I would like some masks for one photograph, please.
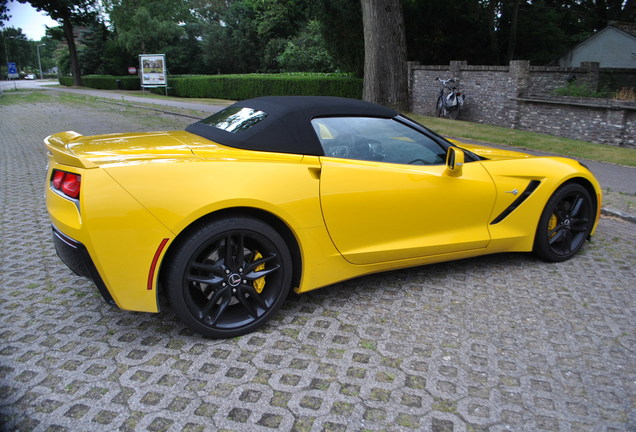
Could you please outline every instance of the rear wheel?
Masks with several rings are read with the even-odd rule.
[[[458,118],[460,109],[460,105],[458,103],[456,106],[449,108],[447,108],[446,115],[447,118],[455,120]]]
[[[536,233],[534,248],[534,254],[547,261],[558,262],[568,260],[579,251],[588,237],[593,225],[594,220],[595,208],[589,193],[584,187],[578,184],[570,183],[557,190],[549,200],[541,216]]]
[[[282,237],[270,226],[258,220],[246,217],[236,217],[214,221],[201,227],[192,233],[181,243],[168,266],[165,279],[169,299],[175,312],[184,323],[193,330],[207,337],[224,338],[239,336],[253,331],[269,320],[285,301],[291,287],[292,263],[290,254]]]

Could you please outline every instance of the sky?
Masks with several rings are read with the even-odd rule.
[[[14,0],[8,3],[9,13],[12,17],[8,21],[4,23],[4,27],[10,27],[21,28],[23,33],[27,36],[28,39],[39,41],[45,34],[45,26],[53,27],[58,25],[57,22],[51,19],[44,12],[38,12],[29,4],[23,4]]]

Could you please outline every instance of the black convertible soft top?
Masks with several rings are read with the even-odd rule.
[[[227,146],[244,149],[262,151],[312,155],[324,155],[322,147],[311,123],[312,119],[319,117],[369,117],[392,118],[398,115],[397,111],[372,103],[354,99],[320,96],[272,96],[244,100],[227,107],[223,111],[235,112],[244,107],[267,114],[261,118],[246,128],[233,133],[205,122],[219,113],[188,126],[186,131]]]

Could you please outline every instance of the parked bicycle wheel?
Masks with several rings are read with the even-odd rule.
[[[445,106],[444,96],[441,94],[436,103],[435,113],[437,117],[446,118],[455,120],[459,117],[460,106],[461,105],[457,104],[451,107]]]
[[[440,95],[437,100],[436,104],[435,113],[437,117],[442,117],[444,113],[444,101],[442,95]]]
[[[460,104],[456,105],[456,106],[444,109],[446,114],[445,117],[451,119],[455,120],[458,118],[460,109]]]
[[[435,79],[443,85],[436,102],[435,113],[437,117],[442,117],[452,119],[454,120],[458,118],[460,109],[464,102],[465,96],[463,93],[457,90],[455,79],[449,79],[445,80],[438,78]]]

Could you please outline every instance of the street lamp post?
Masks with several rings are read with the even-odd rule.
[[[9,60],[8,55],[8,51],[6,42],[7,36],[3,34],[4,49],[5,53],[6,63],[8,67]]]
[[[7,35],[3,33],[3,38],[5,53],[6,61],[7,73],[7,77],[10,81],[12,79],[10,78],[9,77],[9,70],[8,72],[9,64],[9,60],[7,44],[6,40],[9,39],[15,39],[14,37],[6,36]],[[14,85],[15,87],[15,82]]]
[[[43,75],[39,50],[40,45],[41,46],[45,46],[45,44],[39,44],[35,46],[37,47],[36,48],[38,60],[40,75],[40,79],[43,79]]]

